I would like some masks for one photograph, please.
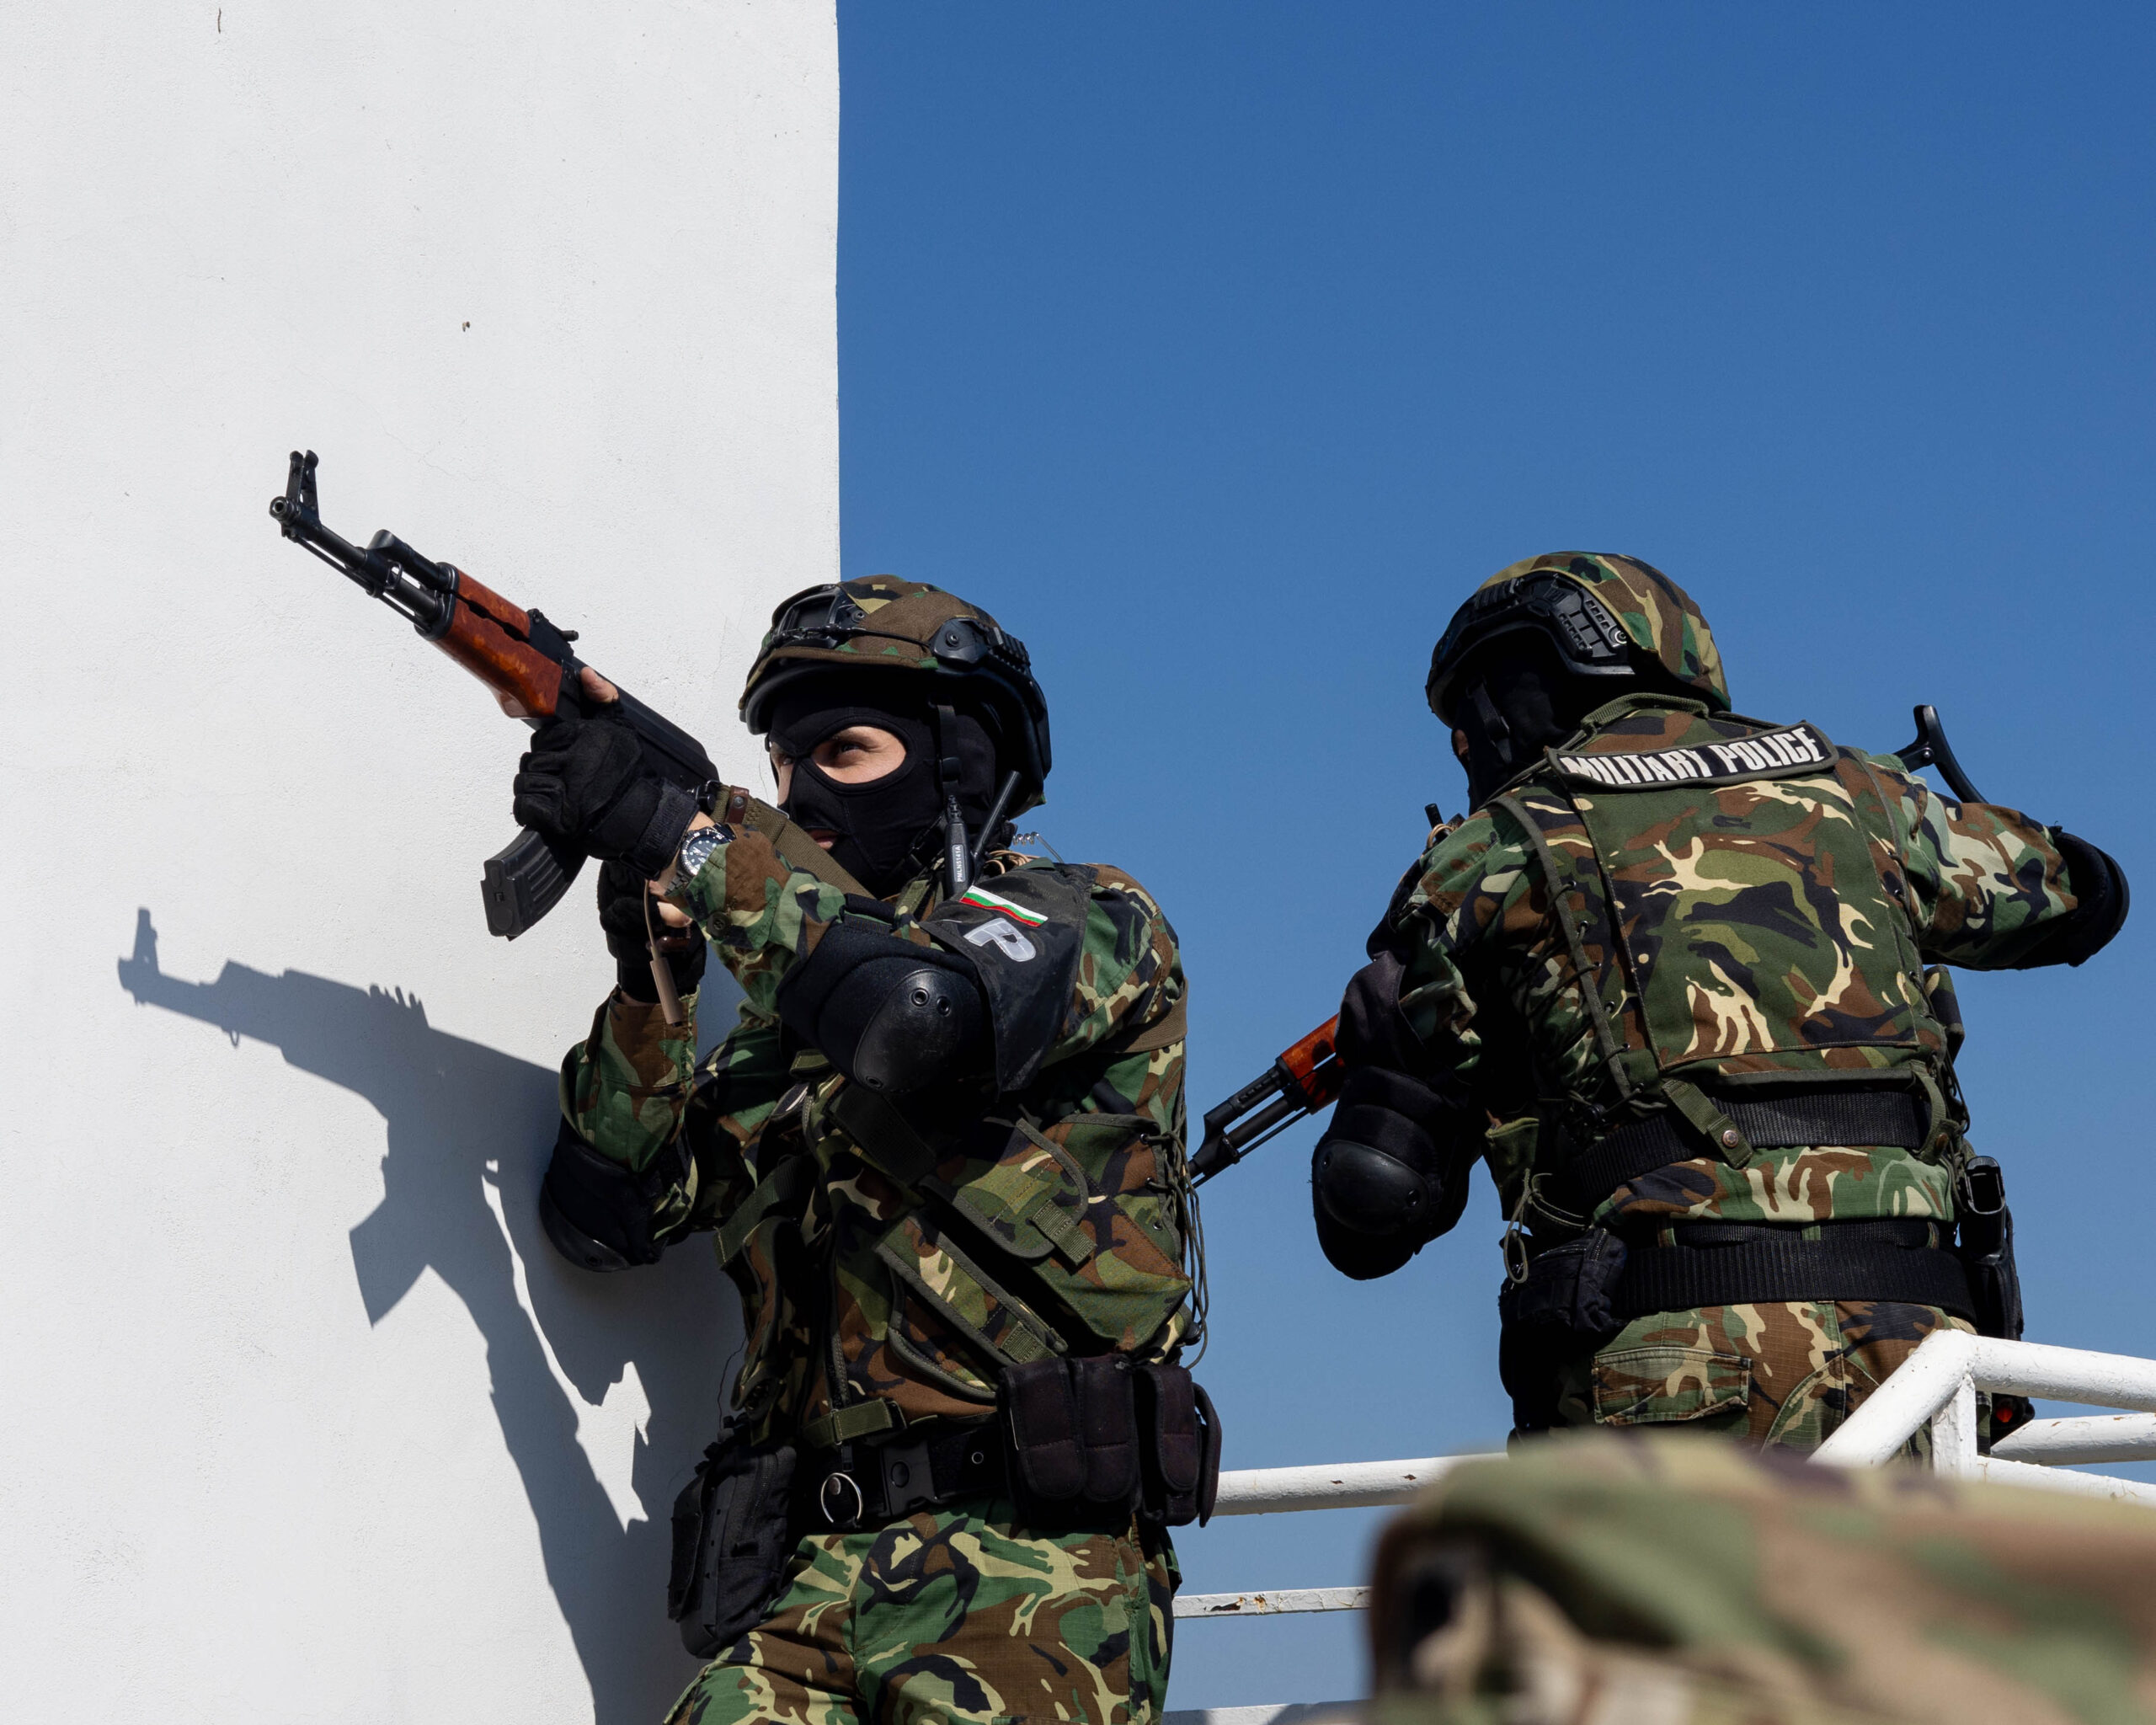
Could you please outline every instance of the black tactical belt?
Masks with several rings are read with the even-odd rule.
[[[1928,1110],[1915,1093],[1907,1090],[1849,1086],[1753,1101],[1716,1096],[1716,1103],[1755,1149],[1825,1145],[1921,1148],[1931,1135]],[[1577,1196],[1591,1210],[1620,1186],[1663,1167],[1716,1153],[1672,1110],[1620,1128],[1597,1140],[1572,1158],[1567,1172]]]
[[[1657,1312],[1741,1304],[1818,1300],[1856,1300],[1904,1303],[1939,1308],[1974,1321],[1975,1308],[1967,1277],[1959,1257],[1935,1243],[1941,1226],[1919,1219],[1896,1218],[1822,1224],[1817,1240],[1804,1240],[1794,1226],[1706,1223],[1678,1225],[1674,1246],[1631,1246],[1611,1297],[1612,1313],[1621,1322]]]
[[[1008,1477],[1002,1433],[993,1418],[909,1436],[905,1431],[879,1443],[852,1445],[850,1463],[841,1466],[842,1451],[805,1451],[800,1482],[800,1498],[809,1530],[851,1530],[888,1525],[922,1509],[941,1508],[958,1499],[1006,1493]]]

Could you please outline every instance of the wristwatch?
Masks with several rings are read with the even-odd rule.
[[[724,825],[714,825],[691,830],[681,842],[677,858],[677,870],[673,886],[679,887],[699,873],[713,851],[733,839],[735,835]]]

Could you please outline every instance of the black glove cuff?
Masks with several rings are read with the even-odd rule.
[[[2030,964],[2080,965],[2107,945],[2122,927],[2130,909],[2130,890],[2122,869],[2115,859],[2095,846],[2062,829],[2052,828],[2049,835],[2066,861],[2068,883],[2078,900],[2074,911],[2059,925],[2057,932],[2031,955]]]
[[[656,778],[644,778],[631,788],[602,822],[601,835],[621,846],[621,856],[643,879],[656,879],[673,863],[696,810],[696,798],[688,789]]]
[[[613,1271],[658,1262],[664,1247],[654,1239],[653,1210],[661,1189],[686,1175],[688,1153],[677,1136],[641,1175],[600,1153],[563,1119],[541,1192],[541,1220],[550,1242],[572,1263],[590,1271]]]

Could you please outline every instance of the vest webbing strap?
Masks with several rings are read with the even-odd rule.
[[[1974,1321],[1975,1307],[1964,1266],[1952,1252],[1929,1245],[1932,1224],[1916,1218],[1822,1224],[1820,1240],[1805,1241],[1796,1230],[1764,1226],[1678,1226],[1678,1245],[1632,1247],[1612,1296],[1612,1314],[1623,1322],[1654,1313],[1743,1304],[1822,1300],[1891,1301],[1940,1308]],[[1686,1234],[1738,1236],[1727,1244],[1683,1244]]]
[[[1754,1148],[1825,1146],[1922,1147],[1930,1137],[1929,1112],[1911,1091],[1846,1086],[1753,1101],[1736,1099],[1723,1092],[1714,1097],[1723,1113]],[[1720,1153],[1719,1147],[1700,1142],[1667,1111],[1619,1129],[1592,1144],[1572,1159],[1566,1173],[1577,1195],[1591,1204],[1598,1204],[1620,1185],[1665,1166]]]
[[[718,1263],[723,1267],[729,1265],[744,1247],[756,1227],[774,1212],[792,1205],[807,1194],[816,1176],[816,1168],[812,1156],[804,1151],[787,1156],[771,1174],[762,1179],[717,1231],[714,1243]]]
[[[731,793],[722,818],[729,825],[743,827],[764,836],[788,868],[808,873],[851,895],[872,898],[875,896],[833,859],[829,853],[780,811],[736,788]]]
[[[826,1449],[904,1426],[904,1416],[893,1402],[879,1399],[872,1399],[845,1407],[803,1423],[798,1434],[802,1445],[813,1449]]]

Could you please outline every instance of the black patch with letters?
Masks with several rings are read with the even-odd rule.
[[[1033,864],[981,882],[980,904],[969,897],[942,902],[920,925],[942,948],[970,965],[988,1004],[995,1049],[995,1083],[1000,1094],[1022,1089],[1034,1081],[1072,1006],[1090,911],[1090,873],[1080,866]]]
[[[1656,789],[1686,786],[1724,786],[1767,778],[1813,775],[1831,770],[1837,758],[1834,746],[1809,723],[1690,746],[1637,752],[1586,754],[1550,751],[1550,759],[1566,778],[1612,790]]]

